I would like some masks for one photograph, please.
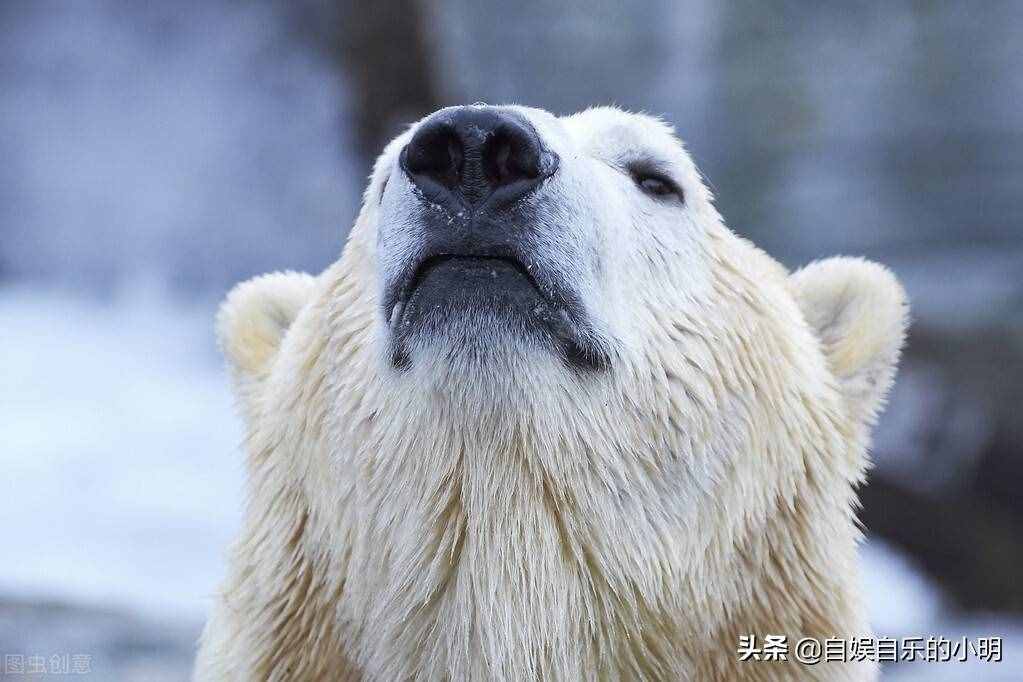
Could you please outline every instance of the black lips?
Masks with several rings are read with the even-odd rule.
[[[411,348],[418,341],[468,345],[475,355],[483,355],[492,350],[481,346],[497,338],[507,338],[509,343],[527,342],[533,345],[548,348],[576,370],[599,370],[609,367],[608,353],[593,342],[585,313],[575,296],[559,285],[539,281],[520,259],[509,256],[438,254],[423,259],[400,286],[396,285],[384,309],[391,335],[393,365],[402,370],[411,365]]]
[[[525,315],[544,301],[536,284],[522,263],[512,258],[486,256],[439,255],[425,259],[416,271],[391,313],[392,326],[403,327],[417,325],[424,316],[456,312],[461,308],[489,303],[516,309]]]

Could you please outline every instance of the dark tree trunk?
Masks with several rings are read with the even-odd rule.
[[[308,0],[299,7],[302,30],[311,32],[332,57],[346,78],[351,120],[356,133],[355,143],[366,169],[385,144],[408,124],[440,107],[442,96],[438,85],[437,64],[429,5],[417,0],[375,0],[371,2]]]

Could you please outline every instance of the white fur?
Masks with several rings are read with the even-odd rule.
[[[249,501],[244,528],[231,553],[231,569],[204,634],[195,679],[398,680],[870,680],[877,674],[872,663],[805,666],[795,663],[737,662],[740,634],[828,637],[868,636],[859,584],[854,487],[864,480],[868,428],[888,388],[905,329],[905,297],[887,270],[859,261],[824,261],[793,274],[724,227],[693,164],[667,126],[646,117],[600,108],[562,119],[521,108],[563,163],[542,191],[539,260],[572,274],[602,343],[614,352],[611,371],[585,374],[569,371],[550,353],[502,338],[487,339],[494,353],[481,361],[444,352],[447,339],[415,348],[411,370],[398,373],[387,364],[388,329],[380,307],[382,280],[411,249],[417,203],[395,160],[412,131],[391,143],[378,162],[342,259],[314,280],[294,273],[240,286],[221,311],[221,341],[233,368],[248,428]],[[622,166],[635,154],[656,155],[686,193],[686,204],[656,201],[638,191]]]

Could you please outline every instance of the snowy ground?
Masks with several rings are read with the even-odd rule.
[[[0,319],[5,320],[0,342],[0,429],[4,435],[0,451],[0,517],[6,519],[6,560],[0,566],[0,593],[28,595],[126,607],[176,621],[200,621],[222,568],[223,552],[239,519],[242,470],[237,448],[241,435],[212,337],[212,307],[176,308],[149,294],[109,304],[9,289],[0,293]]]
[[[5,320],[0,342],[0,433],[0,518],[5,519],[5,560],[0,566],[0,623],[0,647],[33,646],[44,651],[63,642],[95,642],[96,631],[130,643],[138,617],[152,630],[149,650],[167,648],[177,657],[163,679],[180,679],[187,668],[188,642],[196,633],[222,571],[225,549],[238,523],[242,500],[241,435],[212,335],[213,303],[184,307],[141,287],[142,293],[107,304],[73,296],[26,289],[0,289],[0,319]],[[874,540],[865,549],[866,581],[874,627],[883,635],[1006,636],[1004,664],[905,665],[885,672],[888,680],[1022,680],[1023,623],[952,615],[935,585],[893,548]],[[53,625],[64,612],[44,605],[52,601],[104,607],[99,616],[88,610],[90,639],[76,639]],[[118,679],[157,679],[152,668],[121,667]],[[97,631],[92,622],[119,623]],[[107,610],[131,614],[118,621]],[[31,622],[45,623],[35,631],[24,629]],[[27,610],[24,603],[43,605]]]
[[[872,624],[878,637],[944,637],[950,640],[958,640],[966,635],[972,642],[981,637],[1003,637],[1003,662],[994,663],[971,660],[964,663],[922,663],[902,664],[886,668],[881,678],[887,682],[1018,682],[1023,679],[1023,620],[977,614],[957,614],[944,600],[937,585],[921,572],[906,556],[877,538],[868,541],[863,550],[865,588]]]

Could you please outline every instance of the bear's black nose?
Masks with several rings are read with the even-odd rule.
[[[407,174],[428,200],[437,202],[450,208],[452,203],[473,206],[485,203],[491,208],[517,201],[557,169],[557,156],[544,146],[535,129],[516,112],[496,107],[466,106],[442,110],[423,122],[401,154],[401,164]]]

